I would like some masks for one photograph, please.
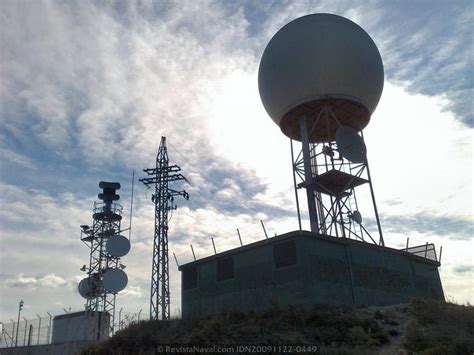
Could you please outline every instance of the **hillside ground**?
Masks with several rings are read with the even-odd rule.
[[[474,306],[417,299],[408,304],[383,307],[359,307],[355,308],[322,306],[310,311],[296,307],[276,308],[261,312],[235,313],[228,313],[193,319],[175,319],[168,321],[144,321],[136,323],[117,333],[110,339],[86,350],[83,354],[149,354],[160,353],[192,353],[187,350],[199,350],[193,353],[209,353],[214,346],[227,348],[228,353],[275,353],[279,352],[294,353],[343,354],[423,354],[427,355],[444,354],[474,354]],[[165,345],[174,345],[177,347],[165,349]]]

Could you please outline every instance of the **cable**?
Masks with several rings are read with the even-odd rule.
[[[214,181],[206,176],[203,171],[196,166],[189,160],[173,145],[168,140],[167,142],[170,146],[173,149],[188,163],[196,170],[194,172],[198,174],[207,181],[213,186],[217,186],[221,185],[218,182]],[[235,204],[242,208],[243,209],[250,212],[253,212],[250,208],[243,204],[241,201],[237,200]],[[204,196],[207,198],[209,197]]]
[[[203,171],[194,164],[183,154],[168,140],[167,143],[184,161],[192,167],[191,172],[197,173],[200,176],[215,189],[219,189],[220,184],[212,179],[205,175]],[[221,219],[213,221],[224,229],[222,230],[232,230],[232,232],[224,233],[212,233],[209,237],[214,237],[217,242],[220,238],[229,239],[237,236],[236,231],[237,227],[225,222]],[[213,195],[201,193],[202,185],[198,184],[193,185],[189,184],[195,188],[192,193],[196,193],[204,198],[205,203],[211,205],[217,214],[222,209],[220,205],[219,207],[216,199],[212,198]],[[253,239],[260,236],[264,239],[265,238],[263,232],[259,226],[256,225],[250,228],[248,226],[240,227],[239,230],[243,232],[245,239],[245,235],[249,235]],[[230,204],[241,208],[245,211],[245,215],[252,216],[254,211],[255,210],[242,202],[244,197],[240,198],[229,201]],[[196,217],[180,209],[181,213],[189,217],[195,222]],[[268,231],[272,234],[276,231],[272,226],[268,225]],[[202,232],[196,231],[197,234],[205,234]],[[196,211],[199,209],[195,209],[192,211]],[[171,213],[170,220],[172,215]]]
[[[168,141],[167,141],[170,146],[187,162],[194,168],[199,175],[200,175],[206,180],[212,184],[218,186],[216,185],[220,185],[218,183],[205,176],[199,168],[197,167],[190,161],[175,147]]]

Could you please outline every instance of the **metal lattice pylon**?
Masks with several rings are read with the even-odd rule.
[[[293,154],[293,144],[291,140],[292,164],[299,223],[300,230],[301,224],[297,188],[306,188],[311,230],[312,232],[339,237],[354,238],[364,241],[368,238],[375,244],[384,245],[384,241],[373,190],[368,162],[364,152],[364,158],[357,162],[352,162],[343,156],[335,138],[328,128],[332,125],[339,128],[343,126],[332,111],[330,104],[325,104],[315,110],[311,115],[303,116],[300,120],[302,149],[296,157]],[[374,210],[373,215],[377,225],[378,236],[373,237],[362,224],[355,191],[357,187],[365,184],[369,185]],[[327,137],[322,132],[315,143],[310,143],[309,138],[319,127],[325,121],[327,130]],[[363,133],[361,137],[355,133],[363,143]]]
[[[182,196],[186,199],[190,199],[188,194],[185,190],[180,191],[174,190],[169,187],[170,182],[182,180],[186,180],[184,176],[178,172],[182,171],[178,165],[169,165],[169,161],[166,144],[166,137],[161,137],[161,140],[156,159],[156,167],[149,169],[142,169],[149,177],[138,180],[148,186],[155,185],[155,192],[152,196],[152,201],[155,206],[155,221],[153,251],[152,266],[150,304],[150,319],[158,319],[161,312],[161,320],[168,320],[170,316],[169,266],[168,249],[168,215],[170,210],[174,210],[178,207],[173,204],[174,200],[174,196]]]

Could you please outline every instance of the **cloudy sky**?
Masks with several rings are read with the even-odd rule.
[[[169,226],[170,249],[182,264],[193,258],[188,244],[193,244],[198,258],[212,254],[211,235],[219,252],[239,245],[235,229],[240,228],[244,244],[264,238],[258,220],[263,219],[269,232],[278,234],[297,229],[288,140],[265,113],[258,94],[257,74],[260,57],[271,36],[286,23],[308,13],[327,12],[345,16],[362,26],[375,40],[385,65],[385,85],[382,98],[365,133],[372,176],[387,246],[402,248],[408,236],[412,245],[432,242],[443,249],[441,276],[447,299],[473,303],[474,287],[472,203],[473,54],[472,29],[474,6],[471,1],[196,1],[21,1],[5,0],[0,2],[0,200],[0,321],[14,318],[19,299],[25,300],[24,316],[32,318],[47,311],[57,315],[64,309],[81,310],[84,302],[75,289],[82,276],[80,267],[88,262],[88,249],[80,240],[80,224],[91,224],[91,209],[101,180],[122,182],[121,201],[128,215],[132,172],[143,178],[142,168],[152,167],[161,135],[167,135],[170,159],[182,167],[192,186],[175,186],[190,191],[191,201],[179,201]],[[153,228],[153,207],[148,189],[136,183],[131,253],[122,259],[129,277],[129,285],[117,299],[117,306],[127,312],[148,312]],[[180,314],[180,278],[174,260],[170,259],[172,314]],[[305,216],[304,229],[310,226]]]

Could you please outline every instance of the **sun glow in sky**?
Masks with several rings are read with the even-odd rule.
[[[62,313],[62,308],[80,310],[85,302],[77,293],[77,283],[83,276],[79,268],[88,261],[88,249],[79,241],[81,224],[91,224],[91,209],[101,180],[122,182],[121,201],[128,216],[132,170],[141,178],[143,168],[152,167],[161,135],[167,135],[170,161],[180,165],[192,184],[185,187],[191,196],[190,201],[180,201],[170,223],[170,248],[181,264],[192,259],[190,243],[199,258],[213,253],[210,237],[214,237],[219,252],[239,245],[236,228],[241,231],[244,244],[264,238],[259,222],[262,218],[271,234],[297,229],[289,141],[267,115],[258,95],[257,76],[260,57],[271,36],[288,21],[308,13],[327,12],[345,16],[365,28],[380,49],[385,68],[385,84],[382,98],[364,134],[378,206],[387,246],[402,248],[408,236],[412,245],[432,242],[443,247],[441,277],[446,296],[460,302],[474,302],[474,285],[472,201],[472,77],[472,28],[474,9],[471,1],[433,2],[428,8],[423,1],[402,2],[292,1],[202,1],[110,2],[0,1],[0,165],[0,321],[14,317],[20,298],[25,301],[24,316],[34,318],[36,313]],[[131,252],[123,258],[130,285],[117,297],[117,306],[127,312],[148,312],[153,228],[153,207],[148,189],[136,184]],[[172,258],[170,262],[172,314],[180,314],[180,275]],[[303,228],[310,228],[305,217]]]

